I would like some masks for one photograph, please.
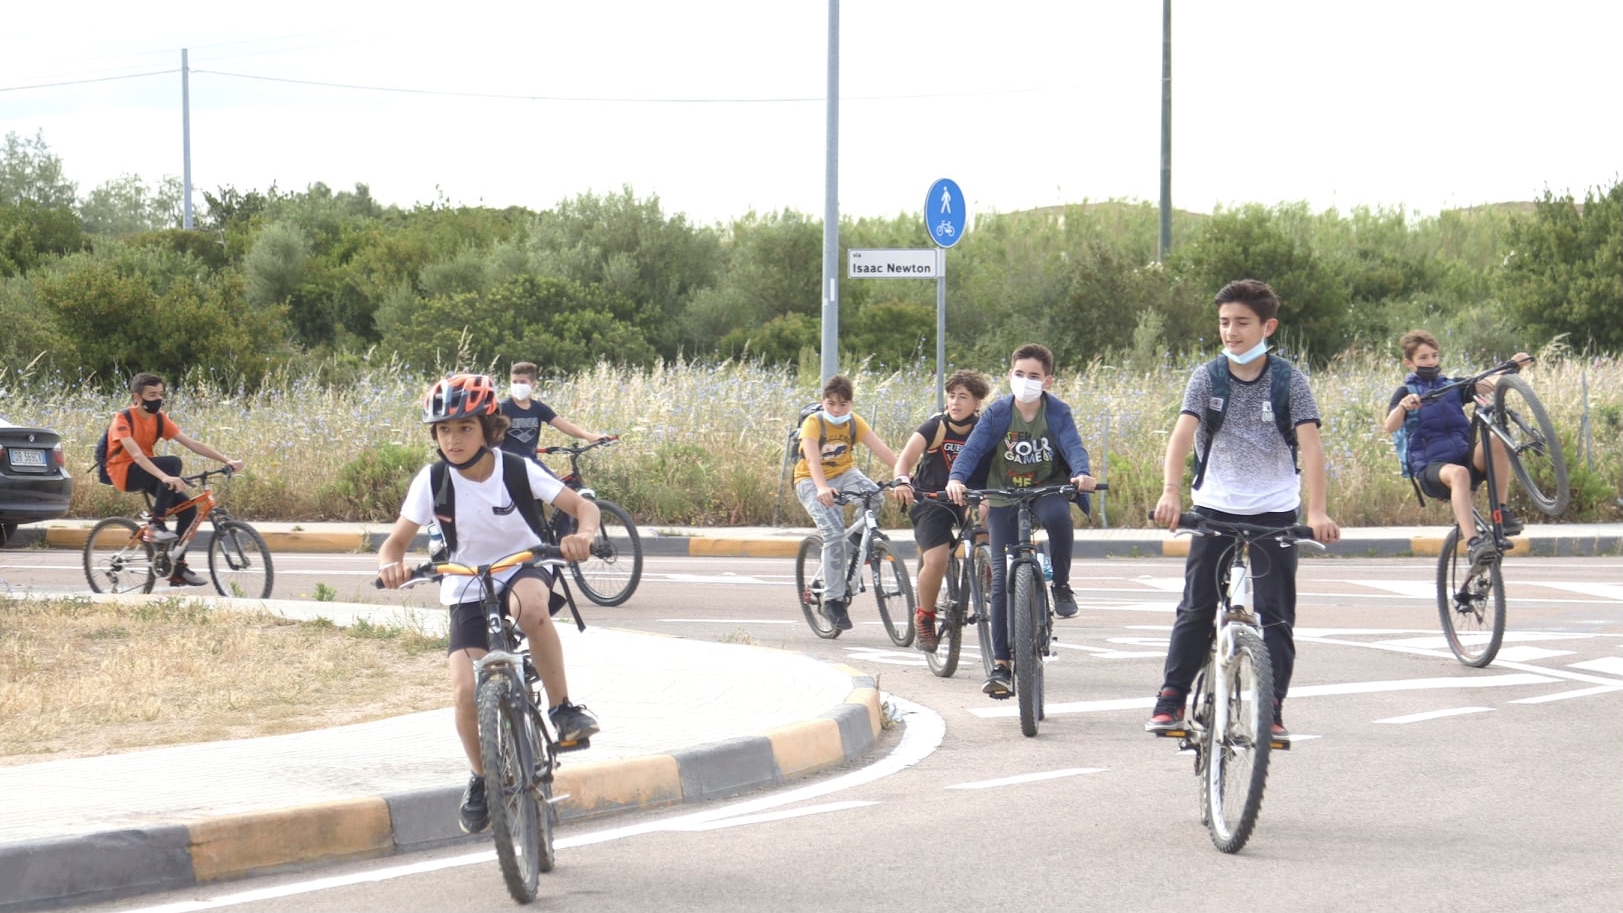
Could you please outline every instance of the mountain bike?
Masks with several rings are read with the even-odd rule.
[[[589,444],[538,448],[538,455],[569,454],[570,472],[561,478],[566,486],[597,504],[600,512],[599,532],[591,547],[591,557],[583,562],[568,562],[571,574],[586,596],[596,604],[607,607],[621,605],[629,599],[639,585],[643,562],[643,550],[636,524],[627,510],[617,503],[598,497],[593,489],[586,487],[579,465],[580,455],[594,448],[619,442],[618,436],[610,436]],[[561,511],[550,511],[556,542],[574,530],[574,518]]]
[[[951,677],[955,672],[959,661],[964,630],[969,625],[975,626],[986,676],[992,673],[993,653],[991,641],[989,599],[993,571],[990,547],[985,540],[986,528],[972,518],[967,526],[954,522],[954,535],[948,544],[948,563],[936,604],[937,651],[925,654],[928,667],[938,677]],[[955,518],[959,515],[942,492],[917,493],[918,501],[938,509],[952,510]]]
[[[1273,539],[1285,546],[1304,544],[1324,548],[1312,539],[1312,528],[1301,524],[1277,528],[1222,521],[1191,512],[1180,516],[1179,527],[1191,535],[1228,537],[1234,542],[1218,571],[1226,580],[1215,608],[1215,634],[1208,659],[1191,686],[1182,728],[1155,731],[1157,736],[1180,739],[1179,749],[1193,751],[1199,787],[1201,817],[1215,846],[1225,854],[1242,850],[1254,830],[1263,799],[1271,750],[1290,750],[1290,741],[1271,737],[1274,719],[1273,672],[1259,619],[1252,606],[1251,548],[1259,541]]]
[[[110,517],[94,525],[83,547],[83,565],[91,590],[97,593],[151,593],[157,578],[172,575],[176,559],[191,543],[206,520],[213,527],[206,551],[209,575],[218,595],[237,598],[270,598],[274,580],[272,558],[264,539],[249,523],[234,519],[216,500],[208,480],[214,476],[230,477],[235,471],[228,466],[182,477],[185,482],[203,486],[198,494],[169,508],[159,519],[173,518],[190,507],[198,508],[192,523],[172,541],[151,543],[153,495],[142,491],[146,506],[134,517]]]
[[[480,758],[499,865],[510,894],[518,903],[530,903],[537,895],[539,873],[551,872],[556,864],[553,837],[557,821],[556,804],[569,796],[552,796],[559,752],[589,746],[589,739],[567,744],[560,743],[544,710],[548,701],[522,632],[503,612],[493,574],[509,569],[568,564],[558,547],[539,545],[476,568],[449,562],[423,564],[413,569],[402,589],[454,576],[475,578],[479,583],[481,607],[485,615],[489,652],[474,662]]]
[[[1012,502],[1017,506],[1017,537],[1007,561],[1005,592],[1011,669],[1022,734],[1031,738],[1037,734],[1039,721],[1044,719],[1044,663],[1052,654],[1054,614],[1048,588],[1044,584],[1041,550],[1033,538],[1033,502],[1051,495],[1069,498],[1079,491],[1073,483],[1028,488],[966,490],[963,495],[972,508],[984,500]],[[993,660],[989,629],[983,647],[989,674]],[[1106,484],[1098,483],[1094,491],[1109,490]],[[1003,570],[993,566],[993,574]]]
[[[893,480],[864,493],[835,493],[835,504],[859,503],[863,506],[855,521],[844,531],[850,546],[847,561],[847,599],[867,589],[861,575],[864,567],[871,569],[873,591],[882,623],[892,642],[901,648],[910,646],[914,638],[913,618],[915,602],[911,579],[905,561],[896,556],[888,538],[878,525],[876,503],[882,502],[884,490],[898,484]],[[813,633],[824,639],[836,639],[842,631],[823,610],[824,583],[822,564],[822,537],[812,534],[801,541],[796,561],[796,589],[801,610]]]
[[[1493,495],[1499,486],[1491,442],[1502,444],[1511,471],[1536,506],[1549,516],[1564,511],[1570,496],[1568,474],[1559,439],[1541,403],[1522,379],[1508,373],[1516,369],[1516,362],[1508,362],[1476,375],[1436,388],[1420,397],[1426,403],[1495,375],[1504,374],[1495,385],[1491,398],[1475,396],[1471,417],[1473,441],[1485,442],[1484,472],[1492,506],[1486,516],[1473,505],[1474,534],[1491,536],[1494,547],[1483,551],[1474,563],[1464,547],[1471,537],[1455,522],[1444,540],[1437,567],[1437,598],[1441,627],[1452,654],[1464,665],[1481,668],[1491,663],[1501,648],[1506,620],[1501,555],[1513,545],[1504,532],[1502,514]]]

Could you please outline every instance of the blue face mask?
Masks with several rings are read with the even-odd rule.
[[[830,414],[825,411],[823,414],[824,418],[829,422],[836,425],[844,425],[850,420],[851,416],[849,412],[845,414],[837,416]]]
[[[1243,353],[1237,354],[1225,349],[1225,354],[1232,363],[1242,365],[1250,363],[1267,352],[1269,345],[1268,338],[1264,337],[1258,344],[1251,349]]]

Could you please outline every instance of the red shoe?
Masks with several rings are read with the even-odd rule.
[[[939,645],[939,639],[936,627],[937,617],[935,613],[929,613],[921,609],[915,612],[914,622],[917,648],[926,653],[935,653]]]

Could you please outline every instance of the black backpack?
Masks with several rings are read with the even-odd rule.
[[[822,401],[815,401],[803,406],[800,410],[795,423],[789,433],[786,441],[785,456],[785,465],[792,465],[804,455],[801,451],[801,437],[800,430],[806,418],[822,410]],[[827,438],[827,424],[821,417],[819,421],[822,434],[819,445]]]
[[[1197,490],[1201,486],[1212,449],[1215,445],[1217,432],[1222,426],[1229,400],[1230,378],[1226,356],[1219,356],[1207,364],[1211,390],[1200,424],[1207,432],[1207,444],[1204,456],[1197,452],[1195,456],[1195,476],[1192,487]],[[1275,370],[1270,365],[1270,400],[1276,426],[1291,450],[1293,466],[1297,464],[1298,441],[1290,409],[1290,386],[1293,373],[1288,363],[1280,359],[1282,370]]]
[[[513,453],[497,449],[490,452],[498,458],[498,467],[510,498],[540,543],[554,545],[553,537],[549,528],[543,524],[538,503],[528,485],[525,458]],[[454,554],[457,544],[455,500],[455,489],[450,477],[450,467],[446,460],[440,458],[430,467],[430,488],[433,493],[433,508],[435,519],[449,553]],[[552,594],[549,609],[554,614],[567,602],[578,629],[584,631],[585,627],[568,584],[563,583],[564,595]],[[557,579],[562,584],[562,576],[558,573]]]
[[[109,422],[109,428],[105,429],[94,449],[93,458],[98,481],[102,484],[112,485],[113,483],[107,470],[107,462],[109,442],[108,435],[110,428]],[[161,412],[157,414],[159,440],[163,437],[164,418]],[[126,423],[133,427],[132,407],[123,410],[125,417]]]

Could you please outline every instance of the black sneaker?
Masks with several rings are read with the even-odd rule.
[[[1078,607],[1071,588],[1067,585],[1054,585],[1053,592],[1055,607],[1055,612],[1059,618],[1070,618],[1078,615]]]
[[[1513,536],[1521,534],[1524,530],[1524,525],[1521,519],[1514,514],[1508,506],[1500,504],[1501,524],[1502,530],[1506,536]]]
[[[986,678],[982,688],[983,693],[997,699],[1006,699],[1012,695],[1012,679],[1010,667],[1005,665],[995,665],[991,674]]]
[[[459,823],[462,832],[470,834],[477,834],[487,829],[489,825],[489,811],[487,802],[484,778],[478,774],[471,774],[460,806]]]
[[[939,645],[939,637],[936,629],[937,621],[937,615],[933,613],[927,613],[922,610],[917,610],[914,617],[916,641],[918,648],[925,653],[935,653]]]
[[[1163,689],[1159,694],[1150,718],[1144,725],[1145,731],[1156,732],[1181,730],[1183,726],[1183,717],[1185,709],[1183,696],[1170,689]]]
[[[190,569],[183,559],[175,563],[172,574],[168,579],[170,586],[200,586],[205,585],[207,581]]]
[[[582,705],[575,705],[566,700],[549,711],[549,717],[556,731],[559,742],[576,742],[585,740],[600,731],[598,720]]]
[[[823,604],[824,615],[838,630],[849,630],[853,628],[853,624],[848,615],[846,599],[826,599]]]
[[[1471,537],[1468,543],[1468,557],[1470,565],[1474,568],[1482,567],[1498,557],[1498,550],[1491,536],[1486,534]]]

